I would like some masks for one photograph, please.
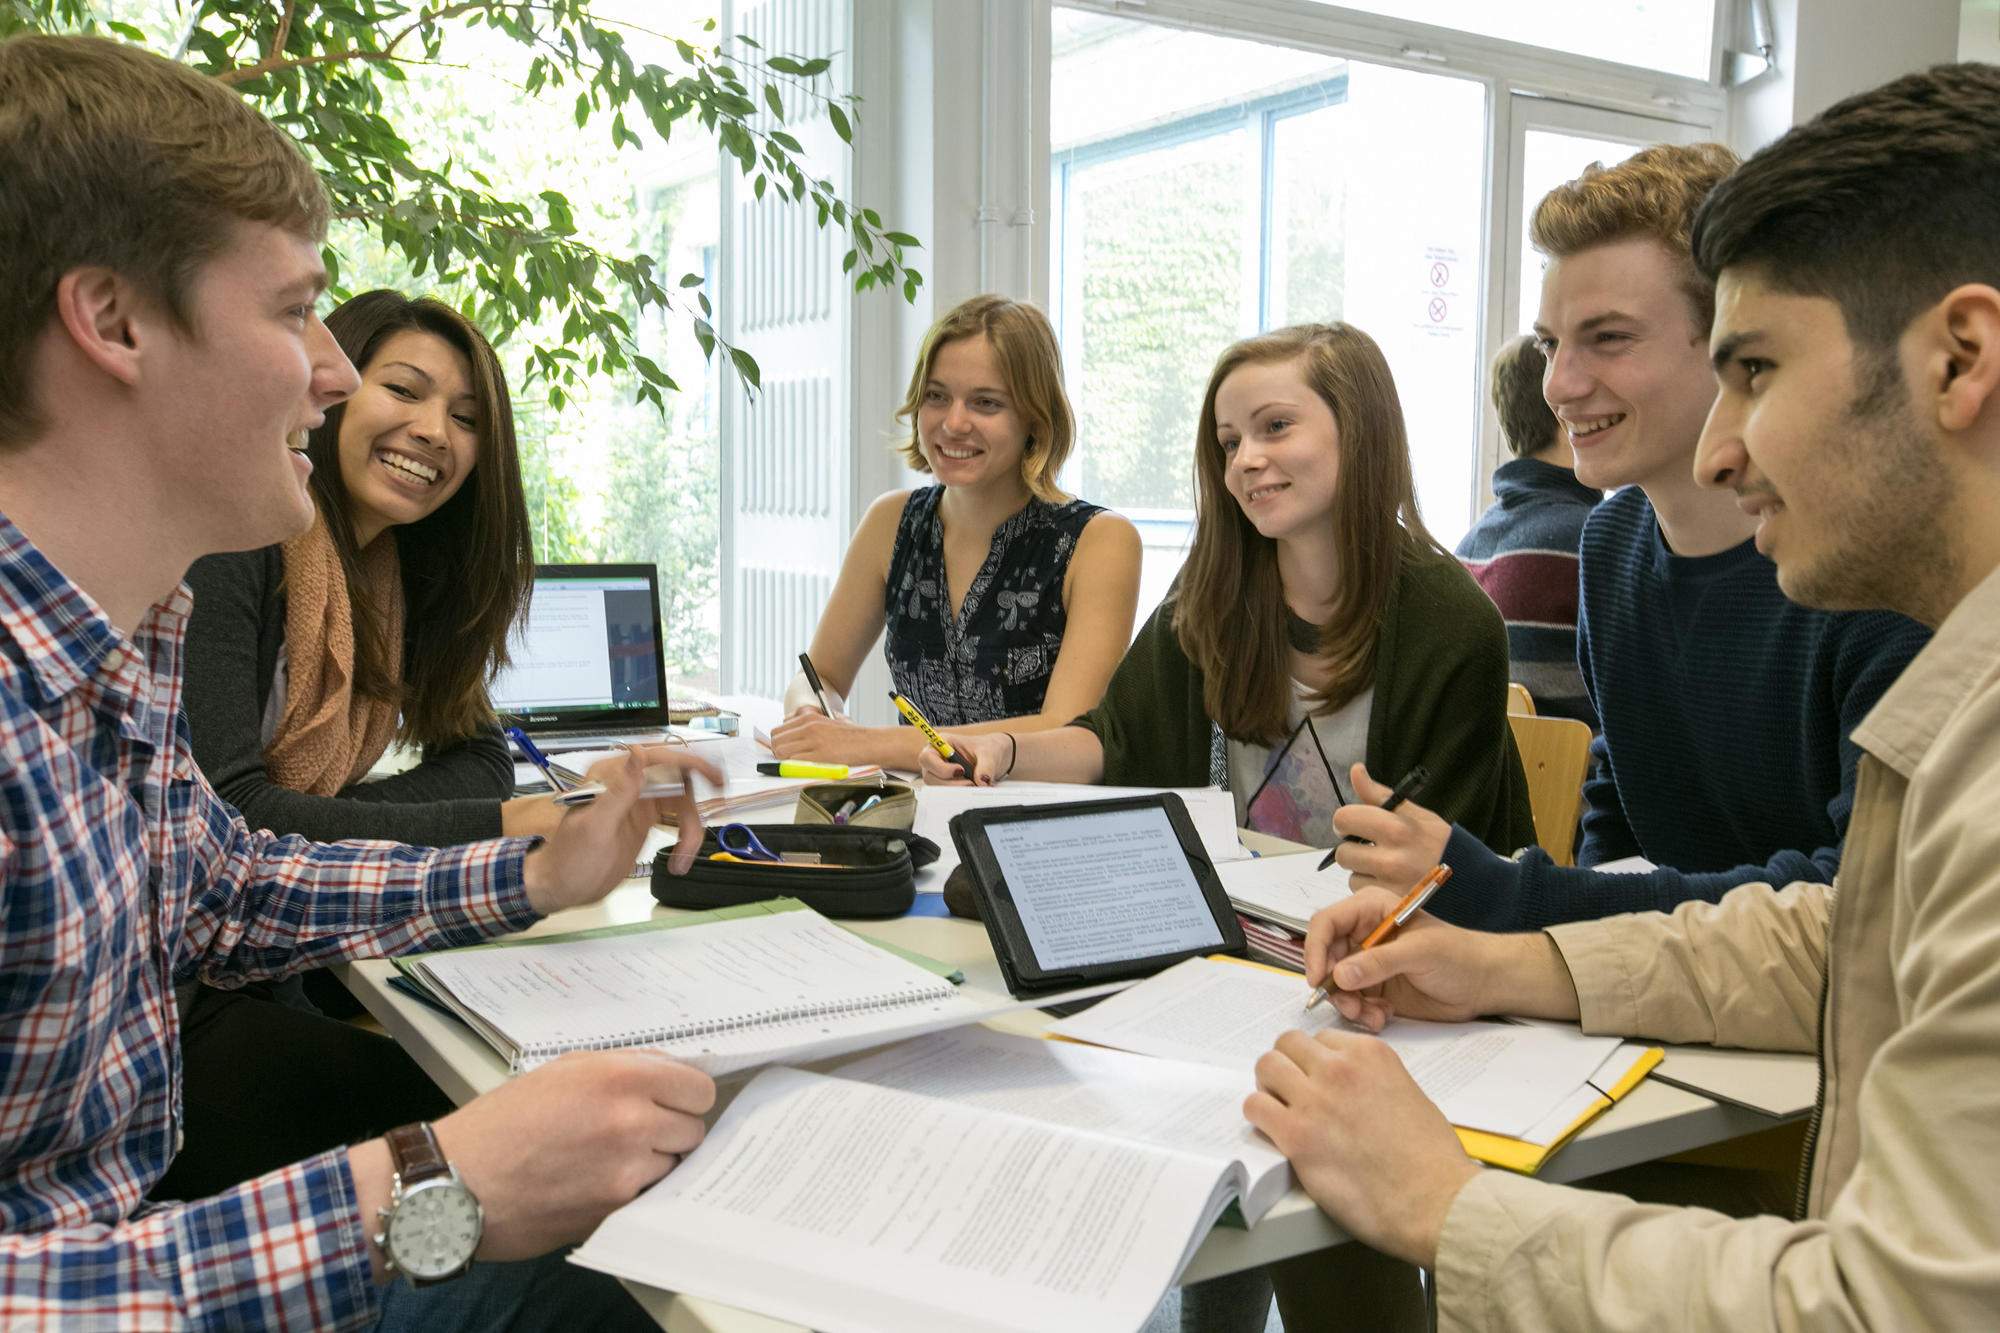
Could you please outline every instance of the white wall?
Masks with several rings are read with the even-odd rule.
[[[1746,155],[1841,99],[1910,72],[1959,58],[1962,11],[1977,6],[1993,11],[1998,0],[1768,0],[1776,36],[1777,52],[1773,70],[1731,92],[1731,147]],[[1735,45],[1747,38],[1747,22]],[[1753,0],[1740,0],[1745,11]]]
[[[2000,0],[1964,0],[1960,10],[1957,53],[1960,60],[2000,63]]]

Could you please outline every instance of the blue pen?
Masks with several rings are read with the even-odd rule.
[[[558,775],[558,771],[521,728],[515,727],[506,728],[506,735],[519,749],[528,762],[543,774],[553,791],[560,792],[568,789],[574,784]]]
[[[881,802],[882,798],[879,793],[871,796],[856,809],[850,819],[855,818]]]

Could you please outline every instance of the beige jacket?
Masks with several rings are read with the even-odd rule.
[[[2000,1329],[2000,572],[1967,597],[1854,733],[1862,749],[1854,812],[1836,885],[1742,886],[1721,901],[1552,929],[1578,988],[1586,1031],[1770,1049],[1821,1049],[1824,1084],[1804,1221],[1767,1217],[1739,1221],[1701,1210],[1661,1208],[1489,1170],[1462,1190],[1445,1220],[1438,1262],[1441,1330],[1955,1330]]]

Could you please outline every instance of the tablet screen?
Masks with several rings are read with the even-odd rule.
[[[1104,810],[1069,816],[986,823],[984,832],[1036,960],[1044,972],[1223,946],[1225,939],[1165,810],[1153,805],[1139,808]]]

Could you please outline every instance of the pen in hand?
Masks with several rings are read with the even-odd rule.
[[[1418,793],[1428,781],[1430,775],[1426,766],[1419,763],[1410,770],[1392,790],[1380,807],[1383,811],[1393,811],[1408,799]],[[1336,862],[1337,847],[1327,852],[1316,869],[1323,871]],[[1345,843],[1366,843],[1367,840],[1350,835],[1340,840]]]
[[[1448,866],[1438,865],[1425,875],[1397,905],[1395,909],[1383,918],[1362,942],[1358,952],[1374,947],[1389,935],[1391,931],[1405,922],[1450,878],[1453,872]],[[1313,991],[1305,1005],[1305,1010],[1309,1012],[1326,998],[1332,970],[1330,963],[1326,979]]]
[[[916,727],[933,749],[944,759],[957,765],[968,782],[973,781],[975,776],[973,766],[946,741],[916,707],[897,691],[891,690],[889,694],[893,704],[912,725]]]
[[[813,693],[819,704],[822,714],[828,717],[832,717],[832,711],[828,705],[820,678],[807,652],[801,652],[798,657],[803,672]]]
[[[552,763],[520,727],[509,727],[505,733],[529,763],[542,773],[552,790],[559,793],[572,789],[581,784],[582,778],[570,770]]]

